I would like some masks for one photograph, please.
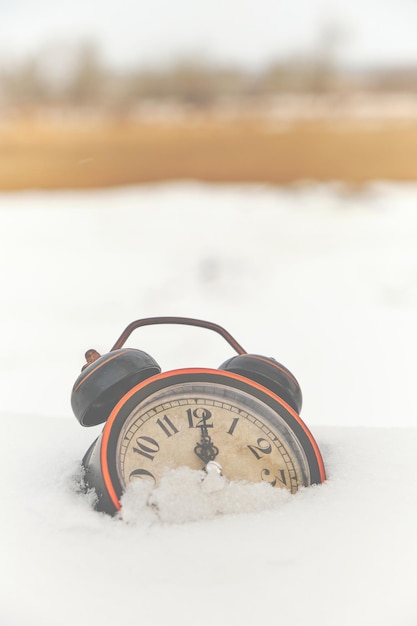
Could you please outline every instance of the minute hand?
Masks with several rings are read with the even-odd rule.
[[[207,427],[205,423],[200,426],[201,430],[201,441],[197,443],[194,449],[195,454],[206,464],[210,461],[213,461],[219,452],[219,450],[213,443],[210,436],[209,436]]]

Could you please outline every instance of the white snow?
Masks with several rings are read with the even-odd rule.
[[[0,581],[0,626],[73,626],[139,623],[198,625],[271,623],[369,626],[416,625],[417,497],[417,430],[414,404],[417,302],[417,186],[377,183],[357,193],[340,185],[305,184],[286,188],[259,186],[214,186],[186,183],[88,192],[30,192],[0,194],[1,342],[0,387],[2,442],[0,461],[2,495]],[[229,484],[215,474],[201,484],[200,474],[183,470],[169,475],[157,491],[128,490],[120,517],[110,518],[92,510],[92,497],[79,494],[80,459],[102,427],[82,428],[71,414],[70,393],[88,347],[107,352],[131,320],[154,315],[182,315],[207,319],[222,325],[250,352],[273,356],[293,371],[302,386],[304,401],[301,415],[314,434],[324,457],[328,481],[292,495],[258,485]],[[172,326],[137,329],[127,343],[151,353],[164,370],[188,366],[216,367],[233,353],[222,338],[205,330]]]

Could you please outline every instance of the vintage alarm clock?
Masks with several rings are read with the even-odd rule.
[[[228,479],[252,482],[266,481],[274,487],[287,489],[293,494],[300,488],[325,481],[325,469],[319,448],[311,433],[299,416],[302,400],[300,386],[289,370],[272,358],[247,353],[225,329],[213,323],[197,319],[178,317],[155,317],[134,321],[126,328],[109,353],[102,356],[93,349],[86,353],[87,362],[73,387],[71,401],[74,414],[84,427],[105,423],[103,431],[84,455],[85,485],[97,493],[96,509],[113,515],[121,508],[120,500],[128,484],[135,480],[149,480],[157,484],[165,470],[182,466],[201,470],[213,465]],[[151,324],[184,324],[209,329],[220,334],[237,353],[215,369],[193,367],[163,372],[154,358],[142,350],[122,347],[134,329]]]

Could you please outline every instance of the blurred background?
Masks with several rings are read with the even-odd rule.
[[[343,180],[355,186],[374,179],[413,180],[417,174],[417,41],[414,30],[417,19],[417,3],[413,0],[364,0],[360,3],[349,3],[344,0],[213,0],[206,2],[156,0],[148,5],[131,0],[60,3],[51,0],[0,2],[0,189],[45,188],[88,188],[167,180],[192,179],[214,182],[258,182],[287,183],[299,180]]]
[[[0,329],[1,408],[3,412],[71,416],[69,395],[89,347],[105,353],[131,321],[146,316],[177,315],[208,319],[225,327],[247,351],[274,357],[291,369],[300,381],[305,397],[303,413],[308,424],[415,426],[414,397],[417,296],[417,37],[417,3],[413,0],[296,0],[208,0],[97,1],[16,0],[0,3]],[[185,328],[139,330],[128,344],[149,351],[164,369],[189,366],[218,367],[230,354],[219,338]]]

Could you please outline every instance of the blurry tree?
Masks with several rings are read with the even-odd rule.
[[[2,101],[6,103],[12,103],[19,106],[27,106],[42,103],[47,99],[48,89],[41,72],[37,58],[32,58],[18,64],[16,63],[2,68],[0,72],[0,80],[2,97]]]
[[[311,55],[311,61],[310,88],[313,93],[323,93],[335,90],[340,72],[339,54],[341,47],[347,36],[347,32],[343,26],[338,23],[330,22],[325,22],[318,33],[318,37]]]
[[[405,67],[381,68],[375,69],[367,79],[373,90],[380,92],[389,92],[389,93],[402,91],[403,92],[417,92],[417,65],[412,65]]]
[[[294,92],[306,92],[316,94],[328,93],[337,89],[340,82],[341,72],[338,60],[338,53],[339,47],[344,37],[344,32],[337,24],[325,24],[321,30],[318,38],[311,51],[297,54],[270,64],[260,75],[258,79],[258,90],[262,93],[268,94]]]
[[[71,76],[64,87],[65,100],[74,105],[85,105],[98,104],[105,101],[107,92],[107,85],[110,80],[110,72],[105,68],[98,50],[96,46],[88,42],[81,44],[77,51]]]
[[[417,91],[417,67],[399,68],[373,68],[354,72],[342,67],[339,61],[339,49],[345,34],[339,26],[330,24],[324,27],[311,50],[273,63],[257,71],[251,71],[236,67],[217,66],[200,59],[182,59],[165,66],[142,67],[126,70],[115,70],[106,65],[96,45],[88,41],[69,44],[57,43],[44,46],[38,53],[25,61],[0,66],[0,104],[17,107],[44,106],[68,106],[74,108],[100,108],[118,115],[129,113],[144,102],[162,101],[205,110],[214,104],[227,101],[247,103],[259,99],[285,93],[305,93],[317,95],[358,90],[380,92]]]
[[[125,96],[128,101],[133,102],[142,99],[156,99],[173,100],[183,104],[198,107],[207,107],[220,98],[242,96],[244,91],[245,76],[243,71],[232,68],[217,68],[203,62],[185,59],[177,62],[170,66],[163,68],[149,68],[137,71],[126,77],[125,86]]]

